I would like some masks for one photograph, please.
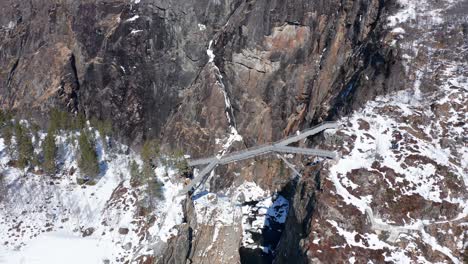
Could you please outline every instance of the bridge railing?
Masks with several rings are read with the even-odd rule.
[[[300,132],[300,134],[292,135],[280,140],[273,143],[271,144],[276,145],[287,145],[300,140],[304,138],[306,138],[322,131],[328,129],[336,128],[340,127],[338,122],[330,121],[324,121],[326,122],[322,122],[322,123],[310,128],[308,128]],[[311,131],[315,131],[316,132],[309,135],[308,133]]]
[[[272,150],[273,146],[269,145],[265,145],[258,148],[248,149],[241,151],[239,151],[223,157],[220,160],[220,164],[224,164],[250,158],[261,155],[266,154],[273,151]]]

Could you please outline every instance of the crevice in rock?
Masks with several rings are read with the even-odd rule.
[[[190,226],[189,225],[188,232],[188,243],[189,247],[185,257],[186,259],[186,260],[190,261],[190,256],[192,249],[193,233],[193,228]]]
[[[254,70],[260,73],[265,74],[266,72],[267,71],[262,71],[249,66],[244,64],[240,62],[232,62],[234,63],[242,66],[250,70]]]
[[[301,23],[298,21],[287,21],[289,20],[285,21],[285,22],[287,25],[300,26],[306,26],[305,24]]]
[[[80,85],[77,68],[76,63],[76,59],[74,54],[72,52],[70,59],[70,64],[72,71],[73,75],[75,88],[72,92],[70,96],[70,102],[74,105],[70,106],[68,106],[72,108],[71,110],[74,112],[78,111],[78,103],[79,105],[78,96],[78,92],[80,89]]]
[[[272,263],[307,263],[307,258],[305,254],[302,250],[301,243],[302,239],[307,238],[308,221],[314,213],[317,200],[316,192],[320,190],[319,184],[320,180],[320,174],[321,166],[313,170],[308,173],[309,176],[305,175],[301,178],[296,177],[295,179],[290,181],[283,191],[282,195],[288,199],[290,207],[284,231],[277,246],[274,259]]]
[[[7,87],[9,90],[11,82],[14,75],[17,67],[19,63],[19,58],[18,58],[13,65],[13,66],[8,75],[7,83]]]
[[[285,230],[286,224],[280,220],[276,219],[271,215],[276,215],[276,213],[280,212],[286,207],[288,211],[291,209],[289,203],[277,202],[283,200],[291,201],[291,198],[294,194],[294,186],[297,181],[297,177],[290,180],[282,190],[278,192],[275,201],[267,210],[267,214],[268,216],[265,221],[265,226],[262,228],[260,233],[249,231],[251,230],[244,230],[244,232],[250,232],[252,242],[258,246],[256,247],[250,247],[251,243],[247,244],[248,246],[242,245],[239,249],[240,262],[244,264],[257,263],[265,264],[269,263],[273,263],[277,252],[277,248]],[[249,213],[248,222],[258,221],[255,210],[261,211],[257,205],[260,201],[243,202],[243,206],[251,206],[255,211]]]

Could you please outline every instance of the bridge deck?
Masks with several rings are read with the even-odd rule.
[[[220,164],[226,164],[251,158],[256,156],[265,155],[274,152],[288,153],[319,156],[332,159],[337,157],[335,152],[317,149],[290,147],[288,145],[318,133],[326,129],[337,128],[339,123],[331,122],[325,122],[312,128],[302,131],[300,134],[291,136],[271,144],[267,144],[231,153],[221,157],[214,156],[207,158],[192,160],[187,161],[189,166],[195,166],[208,164],[180,193],[181,195],[186,193],[201,182],[210,171]]]

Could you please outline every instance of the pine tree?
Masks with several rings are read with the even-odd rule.
[[[11,122],[8,122],[2,131],[3,133],[4,144],[6,145],[6,150],[7,148],[8,153],[10,153],[12,148],[11,148],[13,132],[12,129]]]
[[[40,127],[37,123],[31,123],[31,133],[34,138],[34,142],[36,146],[38,145],[40,140],[39,139],[39,132],[41,128]]]
[[[93,118],[91,121],[91,125],[98,130],[100,136],[104,147],[107,147],[107,143],[106,136],[111,136],[112,132],[112,124],[110,120],[100,120],[96,118]]]
[[[49,113],[49,131],[51,131],[55,133],[57,130],[61,129],[61,120],[60,111],[56,109],[51,109]]]
[[[9,111],[8,110],[4,111],[0,109],[0,125],[3,126],[7,126],[11,124],[11,120],[13,117],[12,113]]]
[[[136,162],[135,160],[132,160],[129,165],[130,169],[130,172],[131,180],[135,182],[136,181],[140,181],[141,174],[139,166]]]
[[[55,132],[55,131],[63,129],[64,130],[68,130],[73,128],[75,122],[71,115],[68,112],[59,110],[60,109],[51,109],[49,115],[50,115],[49,120],[49,126],[50,130]]]
[[[95,178],[99,173],[99,166],[95,149],[94,142],[91,141],[86,131],[82,130],[78,139],[80,151],[80,157],[78,163],[78,165],[82,173],[91,178]]]
[[[160,151],[159,145],[157,141],[155,140],[146,140],[143,146],[141,153],[142,158],[144,163],[148,163],[150,164],[156,160],[159,155]]]
[[[6,115],[3,110],[0,109],[0,125],[3,125],[7,120]]]
[[[177,151],[175,151],[173,155],[174,164],[175,168],[179,171],[179,173],[183,175],[187,175],[190,171],[190,169],[187,161],[185,158],[183,151],[179,150]]]
[[[150,210],[154,209],[155,202],[159,199],[160,201],[163,197],[162,192],[162,184],[157,178],[153,168],[150,163],[144,163],[142,172],[140,174],[140,182],[143,186],[143,190],[144,190],[147,196],[146,203],[146,207]]]
[[[44,152],[44,162],[43,166],[45,171],[50,174],[54,174],[56,170],[56,163],[57,147],[55,141],[55,135],[54,133],[50,128],[44,140],[43,150]]]
[[[7,188],[5,186],[5,175],[2,173],[0,173],[0,202],[4,202],[3,201],[5,198],[7,194]]]
[[[150,199],[150,200],[153,204],[155,201],[155,199],[161,200],[165,197],[163,197],[163,192],[162,187],[163,189],[163,185],[154,175],[154,177],[149,179],[148,184],[148,192]]]
[[[141,173],[140,179],[140,184],[144,185],[144,187],[148,197],[147,202],[147,207],[152,210],[156,199],[162,199],[162,185],[160,181],[156,177],[154,170],[154,163],[158,158],[160,152],[159,143],[155,140],[147,140],[144,144],[141,153],[142,158],[143,162],[143,167]]]
[[[80,130],[84,129],[86,126],[86,117],[83,112],[79,112],[75,117],[73,120],[74,120],[73,125],[73,129]]]
[[[23,169],[31,165],[37,165],[33,163],[37,160],[34,154],[34,149],[31,138],[27,132],[27,129],[21,125],[22,124],[18,121],[17,120],[15,127],[15,131],[18,149],[18,166]]]

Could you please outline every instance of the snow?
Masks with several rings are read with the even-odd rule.
[[[392,32],[393,33],[400,34],[404,34],[405,32],[405,30],[403,28],[399,27],[392,29],[391,33]]]
[[[440,252],[445,255],[455,264],[462,263],[455,257],[454,257],[450,249],[440,245],[436,239],[428,234],[424,229],[421,229],[422,238],[425,243],[429,245],[432,249]]]
[[[131,34],[137,34],[143,32],[143,30],[137,30],[133,29],[130,33]]]
[[[103,141],[96,131],[96,147],[101,169],[96,185],[80,186],[76,184],[76,179],[80,177],[79,169],[70,177],[67,172],[73,167],[77,169],[77,139],[80,133],[72,132],[66,134],[62,133],[56,136],[61,171],[55,180],[45,176],[28,173],[26,177],[22,177],[23,172],[15,168],[10,168],[5,165],[9,158],[5,153],[2,138],[0,148],[2,154],[0,161],[5,178],[5,182],[8,187],[8,200],[1,203],[0,210],[0,239],[5,242],[0,248],[4,252],[10,257],[6,263],[69,263],[70,259],[79,263],[102,263],[103,258],[113,259],[117,256],[122,256],[126,250],[122,248],[124,243],[138,244],[138,238],[133,232],[123,238],[116,231],[110,232],[108,227],[102,225],[103,220],[115,227],[132,227],[133,213],[133,208],[131,204],[128,211],[114,210],[109,203],[109,199],[119,184],[128,187],[129,174],[127,166],[130,160],[135,158],[134,153],[129,155],[113,153],[103,148]],[[52,248],[59,244],[68,246],[55,255],[44,250],[44,246]],[[94,232],[90,237],[82,238],[80,232],[88,228],[95,228]],[[10,228],[14,225],[15,219],[21,219],[21,224],[18,228],[18,234]],[[116,148],[123,154],[126,147],[114,142]],[[40,133],[41,139],[45,137],[45,133]],[[82,254],[85,250],[90,255]]]
[[[13,21],[10,21],[7,26],[7,29],[11,29],[10,30],[14,28],[16,25],[17,24]]]
[[[193,201],[196,213],[196,219],[198,224],[214,225],[212,226],[219,225],[228,226],[234,224],[235,214],[235,203],[232,202],[229,197],[225,196],[218,197],[216,194],[206,192],[199,195],[199,197],[194,197]]]
[[[416,69],[413,60],[421,52],[427,52],[430,59],[441,51],[427,44],[428,39],[421,39],[409,44],[400,36],[393,36],[401,42],[404,61],[408,74],[414,77],[413,82],[405,90],[378,97],[364,105],[362,109],[343,119],[341,133],[345,134],[349,141],[343,148],[345,152],[337,162],[330,163],[327,179],[334,187],[328,192],[346,205],[337,205],[338,211],[342,207],[350,207],[358,209],[362,214],[363,219],[370,227],[350,226],[348,222],[328,220],[337,233],[345,239],[345,245],[337,245],[336,249],[348,246],[372,249],[385,249],[385,261],[397,263],[431,263],[424,258],[429,255],[423,248],[427,248],[447,257],[447,262],[461,263],[460,255],[463,249],[464,235],[455,235],[452,229],[459,231],[465,223],[468,216],[468,196],[464,190],[468,184],[467,158],[468,148],[459,142],[464,140],[468,128],[466,112],[468,85],[466,73],[466,63],[457,59],[450,60],[453,54],[443,57],[443,61],[429,61],[427,66],[418,65]],[[396,34],[403,34],[420,30],[426,34],[439,28],[429,28],[442,22],[441,15],[453,2],[438,3],[439,9],[435,9],[426,1],[399,0],[403,8],[389,18],[389,29]],[[397,202],[405,196],[417,197],[427,204],[439,205],[445,203],[454,208],[454,212],[431,215],[420,212],[420,208],[406,214],[406,219],[396,219],[391,210],[402,210],[390,202]],[[362,183],[366,179],[356,179],[356,174],[352,171],[359,169],[373,175],[367,184],[383,190],[391,189],[389,200],[382,205],[371,203],[374,199],[380,204],[382,198],[377,199],[367,193],[377,193],[355,183]],[[437,73],[437,91],[427,92],[424,79]],[[355,241],[354,236],[359,234],[367,242]],[[442,147],[442,142],[448,139],[453,143]],[[445,112],[437,110],[437,106],[449,109]],[[454,181],[458,187],[449,187],[448,184]],[[366,122],[369,128],[360,126],[360,122]],[[438,230],[436,235],[432,233],[434,229]],[[412,20],[421,20],[414,24]]]
[[[178,194],[183,188],[183,184],[179,183],[174,183],[171,181],[175,176],[177,172],[175,170],[161,166],[156,169],[157,178],[164,183],[163,193],[164,199],[158,203],[156,215],[160,215],[157,220],[157,222],[150,230],[151,233],[155,233],[161,241],[165,242],[172,237],[177,235],[177,231],[176,227],[183,222],[183,209],[182,204],[185,198],[182,196],[178,196]]]
[[[134,15],[134,16],[126,20],[126,22],[132,22],[137,20],[140,16],[138,15]]]
[[[202,31],[206,30],[206,25],[202,24],[199,23],[198,26],[199,30]]]
[[[385,254],[385,261],[388,262],[399,263],[404,264],[408,264],[413,263],[410,257],[409,257],[402,251],[394,251],[390,253],[390,256],[386,256]]]
[[[129,163],[133,160],[142,165],[141,158],[126,147],[113,140],[111,149],[103,144],[110,139],[103,140],[95,129],[87,128],[94,133],[97,153],[101,171],[94,185],[77,185],[77,179],[81,177],[79,169],[70,175],[71,168],[77,168],[77,144],[78,132],[63,132],[56,136],[56,143],[58,147],[58,162],[60,169],[57,178],[29,173],[23,178],[24,172],[5,164],[11,159],[6,153],[3,139],[0,139],[0,167],[5,179],[5,184],[8,188],[8,200],[0,202],[0,262],[6,258],[6,263],[74,263],[70,259],[79,263],[102,263],[104,258],[113,262],[117,259],[127,259],[132,258],[135,250],[142,252],[152,252],[147,247],[146,239],[154,237],[165,243],[170,237],[177,235],[176,226],[183,222],[182,197],[175,197],[184,185],[176,180],[177,170],[160,166],[156,169],[156,176],[163,184],[163,199],[157,203],[156,211],[150,214],[157,215],[155,224],[148,230],[149,237],[139,231],[146,220],[138,215],[137,208],[140,195],[144,195],[139,188],[133,188],[130,184]],[[44,250],[44,246],[52,248],[59,243],[68,247],[56,255]],[[82,237],[84,230],[95,230],[86,237]],[[120,228],[128,228],[128,234],[119,233]],[[39,135],[41,139],[45,139],[45,134],[40,131]],[[16,223],[20,220],[21,224]]]
[[[17,264],[21,264],[25,263],[30,264],[64,264],[62,263],[73,264],[91,263],[100,264],[104,262],[111,253],[113,245],[107,241],[103,241],[96,238],[83,238],[67,232],[60,231],[42,234],[25,247],[20,251],[2,251],[0,248],[0,263]]]
[[[245,182],[243,185],[239,186],[236,193],[243,197],[244,204],[242,207],[242,227],[243,233],[242,238],[242,246],[249,248],[260,248],[258,241],[254,241],[253,237],[253,233],[261,234],[265,228],[270,228],[271,222],[275,222],[279,224],[285,224],[289,208],[289,202],[283,196],[279,195],[276,198],[263,190],[254,183]],[[251,202],[257,202],[256,204]]]
[[[213,39],[209,43],[208,48],[206,52],[209,58],[208,64],[211,66],[217,78],[216,84],[219,88],[224,97],[225,105],[225,113],[227,120],[229,124],[229,131],[227,136],[225,140],[216,140],[219,142],[224,142],[221,149],[218,155],[218,159],[219,158],[227,153],[234,142],[243,140],[242,136],[237,131],[235,122],[233,109],[225,87],[223,82],[223,78],[218,68],[214,62],[215,56],[213,50]]]
[[[207,51],[207,54],[209,58],[209,61],[207,62],[211,63],[215,61],[214,60],[215,56],[212,48],[213,41],[212,39],[209,43]]]
[[[234,142],[243,140],[242,136],[240,135],[234,127],[230,127],[230,131],[231,130],[227,137],[223,139],[218,139],[216,140],[217,144],[222,144],[220,153],[216,156],[219,158],[220,158],[227,153],[227,152],[230,148]]]
[[[388,26],[393,27],[400,23],[409,22],[407,21],[416,19],[418,5],[425,5],[427,1],[423,0],[421,1],[405,0],[398,0],[398,3],[402,5],[404,7],[395,14],[393,15],[388,17],[388,22],[389,20]]]

